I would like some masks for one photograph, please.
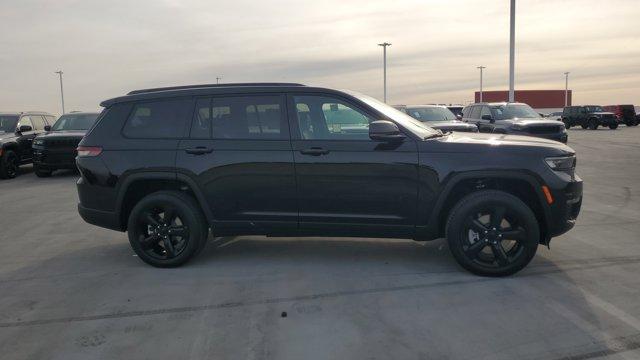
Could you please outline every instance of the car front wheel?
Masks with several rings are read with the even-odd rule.
[[[0,159],[0,179],[8,179],[15,178],[17,174],[18,168],[18,157],[16,153],[11,150],[4,150]]]
[[[174,267],[182,265],[198,253],[202,248],[208,236],[208,226],[205,218],[195,200],[188,195],[175,191],[160,191],[146,196],[135,205],[130,214],[128,222],[128,235],[131,246],[140,259],[151,265],[158,267]]]
[[[446,227],[446,235],[451,253],[462,267],[475,274],[485,276],[505,276],[513,274],[525,267],[532,259],[536,253],[539,242],[540,232],[537,220],[531,209],[517,197],[501,191],[491,190],[484,190],[467,195],[456,204],[450,213]]]

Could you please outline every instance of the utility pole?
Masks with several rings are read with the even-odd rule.
[[[479,66],[477,67],[480,71],[480,87],[479,98],[479,102],[483,102],[483,69],[487,68],[484,66]]]
[[[568,84],[569,72],[564,72],[565,78],[565,107],[568,106]]]
[[[386,62],[386,53],[387,47],[392,45],[391,43],[385,42],[377,45],[383,47],[383,77],[384,97],[384,101],[386,104],[387,100],[387,84],[386,67],[387,69]]]
[[[63,77],[62,79],[63,71],[61,70],[54,72],[58,74],[59,74],[60,85],[61,93],[62,112],[62,114],[65,114],[64,94],[63,87]]]
[[[515,102],[514,77],[514,68],[515,46],[515,14],[516,0],[510,0],[510,43],[509,76],[509,102]]]

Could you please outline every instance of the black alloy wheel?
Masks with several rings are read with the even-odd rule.
[[[202,249],[208,233],[207,225],[197,203],[189,196],[180,192],[162,191],[147,196],[140,201],[131,212],[128,225],[129,241],[136,254],[144,261],[154,266],[161,267],[172,267],[181,265],[198,253]]]
[[[510,194],[499,191],[487,190],[470,194],[461,200],[452,211],[447,226],[447,236],[452,253],[461,266],[478,275],[491,276],[503,276],[513,274],[526,266],[534,256],[539,242],[539,230],[537,221],[531,209],[518,198]]]

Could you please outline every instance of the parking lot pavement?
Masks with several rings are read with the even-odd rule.
[[[585,182],[582,214],[575,229],[552,242],[550,250],[541,246],[532,264],[514,277],[497,279],[472,276],[456,266],[443,240],[424,243],[403,240],[240,237],[235,239],[217,239],[194,261],[179,269],[156,269],[142,263],[133,254],[125,235],[84,224],[76,212],[75,173],[69,172],[40,180],[27,167],[17,179],[0,182],[0,255],[0,357],[4,359],[92,359],[96,358],[211,359],[586,359],[640,359],[640,162],[640,127],[617,130],[570,130],[569,144],[578,152],[578,172]]]

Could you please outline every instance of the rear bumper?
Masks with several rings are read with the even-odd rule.
[[[115,212],[103,211],[84,207],[82,204],[78,204],[78,211],[80,215],[84,221],[90,224],[109,229],[114,230],[120,231],[124,231],[121,226],[118,216]]]

